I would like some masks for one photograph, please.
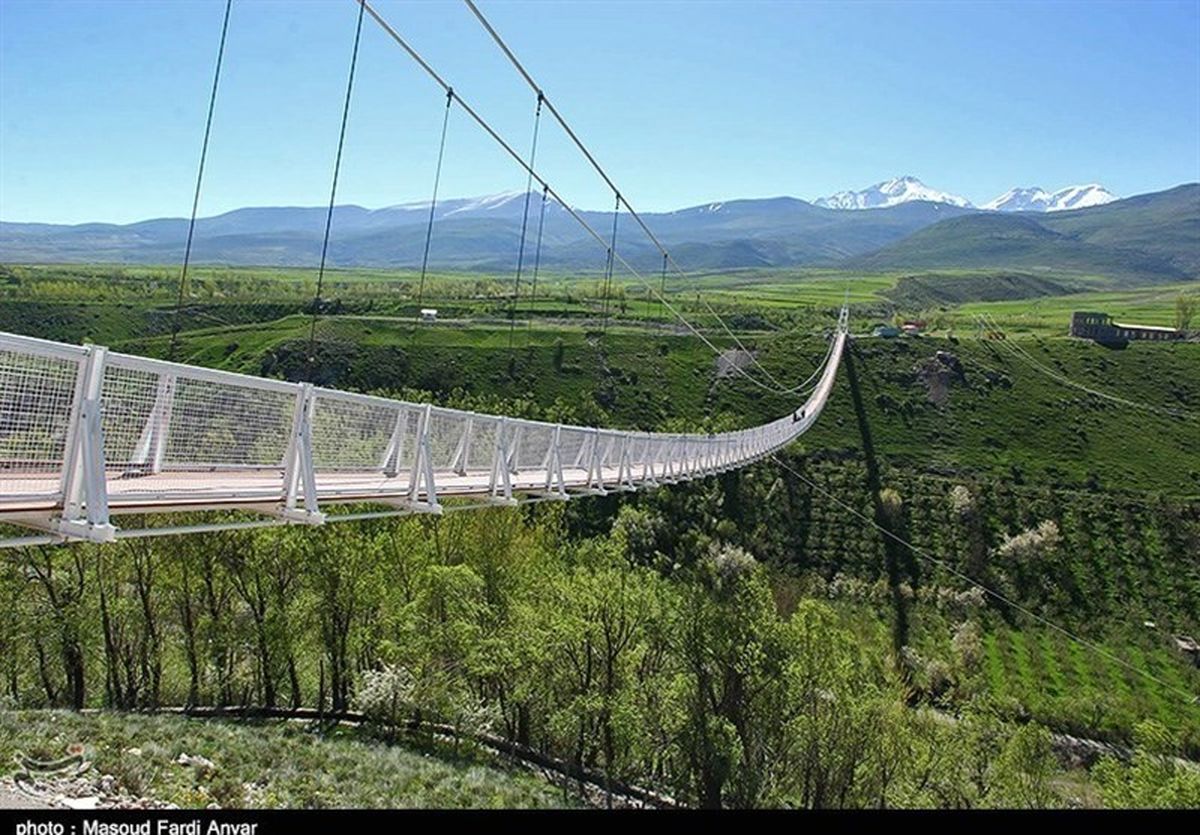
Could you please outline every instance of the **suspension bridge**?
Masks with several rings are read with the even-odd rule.
[[[670,434],[559,424],[470,412],[216,370],[116,352],[99,345],[71,345],[0,332],[0,523],[29,532],[0,539],[0,548],[82,541],[103,543],[126,538],[291,524],[319,525],[339,521],[601,495],[699,479],[757,462],[795,440],[816,422],[831,393],[848,336],[848,308],[842,307],[823,362],[804,384],[785,388],[746,351],[757,374],[735,363],[733,370],[764,390],[807,399],[794,410],[769,423],[736,431],[706,434]],[[534,138],[528,157],[520,155],[366,0],[352,0],[359,7],[312,315],[309,355],[315,342],[333,211],[364,17],[368,15],[441,87],[447,113],[457,105],[521,167],[528,179],[514,294],[522,279],[532,185],[541,187],[543,217],[547,200],[556,200],[605,251],[605,324],[614,269],[621,265],[716,354],[720,349],[668,302],[663,287],[668,268],[684,273],[475,4],[466,4],[536,95]],[[612,235],[605,239],[536,170],[537,135],[543,111],[553,116],[614,194]],[[180,280],[170,352],[173,359],[232,3],[227,0]],[[617,248],[617,219],[623,209],[663,255],[658,287],[630,265]],[[147,516],[217,510],[246,510],[251,518],[180,524],[146,524]],[[421,272],[421,289],[427,270],[448,119],[443,124]],[[332,506],[381,505],[379,510],[333,512]],[[532,259],[536,281],[542,226],[540,221]],[[735,345],[745,348],[734,332],[712,311]]]

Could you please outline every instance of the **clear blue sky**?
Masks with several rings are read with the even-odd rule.
[[[1061,186],[1098,181],[1123,197],[1200,179],[1200,1],[1180,2],[573,2],[480,0],[480,5],[639,209],[661,210],[729,198],[786,194],[809,198],[907,173],[981,203],[1016,185]],[[223,5],[222,0],[125,1],[0,0],[0,218],[13,221],[126,221],[188,213]],[[201,215],[252,205],[322,205],[326,200],[357,6],[350,0],[235,0]],[[375,207],[428,198],[443,100],[441,93],[367,17],[338,201]],[[376,7],[478,108],[523,150],[528,145],[534,99],[461,3],[377,0]],[[461,115],[452,121],[442,195],[465,196],[521,189],[525,178]],[[539,165],[571,203],[606,209],[611,199],[560,134],[546,126]]]

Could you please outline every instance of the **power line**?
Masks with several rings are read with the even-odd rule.
[[[309,347],[309,370],[310,378],[315,368],[315,330],[320,311],[321,297],[338,182],[358,57],[363,21],[363,8],[360,6],[356,27],[335,159],[329,201],[324,230],[317,285],[313,305]]]
[[[212,85],[198,169],[181,273],[179,282],[167,360],[174,361],[176,357],[181,314],[191,254],[205,167],[226,43],[232,0],[226,0],[223,20]]]
[[[1200,697],[1161,679],[1151,673],[1133,665],[1116,655],[1023,606],[1000,592],[994,590],[880,525],[876,521],[840,499],[831,492],[821,487],[782,461],[776,454],[772,453],[771,458],[782,468],[814,490],[824,495],[850,513],[876,528],[879,532],[907,548],[916,555],[931,562],[990,596],[1126,669],[1139,675],[1187,699],[1191,704]]]
[[[1012,354],[1059,382],[1098,397],[1129,407],[1185,419],[1194,419],[1194,415],[1190,412],[1161,407],[1126,399],[1082,384],[1046,366],[1025,349],[1006,340],[997,340]],[[993,318],[985,314],[976,317],[978,321],[983,322],[994,330],[1003,330]]]

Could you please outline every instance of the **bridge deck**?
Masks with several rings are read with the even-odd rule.
[[[283,470],[189,472],[177,471],[126,478],[110,478],[107,483],[109,509],[114,512],[154,511],[169,507],[205,506],[229,504],[279,502],[283,497]],[[389,477],[377,471],[324,473],[317,474],[317,498],[321,503],[383,501],[407,499],[410,491],[410,472]],[[56,494],[58,479],[44,476],[5,476],[6,493],[0,499],[0,522],[6,515],[52,510],[60,504]],[[437,499],[488,495],[492,487],[491,471],[475,470],[464,473],[438,470],[435,474]],[[545,470],[528,470],[510,474],[511,491],[522,493],[547,491],[548,474]],[[571,491],[588,489],[588,471],[582,468],[563,468],[564,487]],[[602,467],[592,483],[601,482],[607,490],[620,487],[621,475],[619,467]],[[646,483],[639,469],[633,473],[632,483]],[[429,499],[422,488],[416,497],[420,502]]]

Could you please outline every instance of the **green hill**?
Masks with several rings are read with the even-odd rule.
[[[1104,206],[1052,214],[975,214],[944,220],[877,251],[851,260],[849,264],[860,269],[881,270],[904,269],[980,269],[1037,270],[1102,277],[1127,283],[1147,283],[1195,277],[1200,271],[1200,185],[1185,185],[1169,191],[1132,198]]]
[[[1134,250],[1162,258],[1191,276],[1200,275],[1200,184],[1186,184],[1163,192],[1141,195],[1090,209],[1041,215],[1039,221],[1044,227],[1087,243],[1126,250]]]

